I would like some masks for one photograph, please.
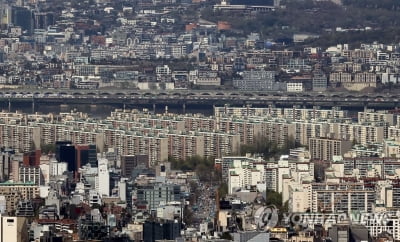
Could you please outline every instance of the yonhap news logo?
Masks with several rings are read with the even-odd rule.
[[[268,230],[277,226],[292,226],[299,225],[305,227],[314,227],[314,225],[322,225],[325,227],[330,227],[336,224],[350,224],[367,225],[371,224],[383,226],[387,226],[389,221],[393,214],[385,213],[367,213],[369,212],[347,213],[280,213],[276,206],[272,205],[267,206],[262,206],[257,209],[254,214],[254,223],[259,230]],[[400,212],[398,212],[397,216],[400,216]]]
[[[299,225],[307,227],[312,227],[317,224],[322,225],[325,227],[330,227],[336,224],[353,224],[364,225],[373,224],[382,226],[386,226],[389,220],[390,215],[386,213],[377,213],[360,212],[356,213],[295,213],[282,213],[282,224],[287,225]]]
[[[254,217],[255,225],[256,225],[258,229],[265,229],[273,228],[278,225],[279,219],[278,209],[274,205],[270,205],[268,206],[263,206],[257,209],[255,213],[254,212]]]

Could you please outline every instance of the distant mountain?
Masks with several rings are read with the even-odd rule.
[[[396,0],[342,0],[343,5],[349,6],[353,6],[361,8],[378,9],[385,9],[393,11],[400,10],[400,1]]]
[[[274,5],[274,1],[272,0],[231,0],[230,3],[232,5],[247,5],[264,6],[272,6]]]

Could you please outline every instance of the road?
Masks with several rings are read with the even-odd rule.
[[[266,106],[271,105],[281,107],[292,107],[295,105],[312,107],[313,106],[331,107],[338,106],[345,108],[361,108],[392,109],[400,106],[400,95],[387,93],[383,94],[367,94],[340,92],[339,93],[321,92],[290,93],[284,92],[253,92],[225,91],[174,90],[167,91],[111,90],[67,90],[42,89],[38,90],[0,90],[0,102],[17,103],[24,103],[45,104],[49,103],[62,105],[75,104],[87,104],[92,105],[101,104],[124,105],[198,105],[202,106],[207,105],[212,105],[221,106],[228,104],[235,106],[251,105],[258,106]]]
[[[199,228],[200,224],[214,222],[214,218],[216,213],[216,204],[215,191],[218,187],[215,185],[211,185],[210,183],[206,183],[198,182],[197,185],[197,189],[196,194],[194,194],[196,198],[193,204],[190,205],[190,209],[192,210],[193,214],[193,226]]]

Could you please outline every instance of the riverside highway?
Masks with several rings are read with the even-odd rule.
[[[47,103],[65,105],[81,104],[98,105],[105,104],[121,106],[124,105],[182,105],[184,109],[187,106],[206,106],[210,105],[221,106],[228,104],[232,106],[244,106],[242,105],[289,107],[298,106],[311,107],[315,106],[328,107],[359,108],[365,108],[392,109],[400,107],[400,94],[390,93],[373,93],[369,94],[361,93],[339,92],[303,92],[299,93],[277,92],[252,92],[228,91],[188,90],[143,91],[139,90],[87,90],[37,89],[33,90],[15,89],[13,90],[0,90],[0,103],[6,102],[9,105],[18,104],[34,105],[42,105]]]

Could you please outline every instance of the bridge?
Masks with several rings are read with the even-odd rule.
[[[277,92],[246,92],[230,90],[225,91],[215,90],[167,90],[163,91],[123,90],[84,90],[40,89],[29,90],[19,89],[13,90],[0,90],[0,103],[6,103],[9,107],[14,104],[32,105],[32,110],[34,110],[36,105],[67,105],[78,104],[99,105],[104,104],[120,106],[126,106],[145,105],[149,106],[162,105],[174,106],[181,105],[184,110],[186,106],[222,106],[226,104],[233,106],[241,106],[245,105],[262,106],[292,107],[295,105],[307,107],[317,106],[326,107],[338,106],[344,108],[361,108],[392,109],[400,106],[400,94],[390,93],[385,93],[381,94],[377,93],[368,94],[344,92],[305,92],[299,93]]]

